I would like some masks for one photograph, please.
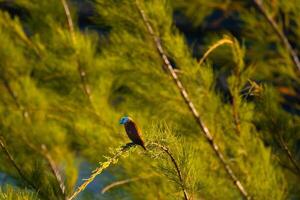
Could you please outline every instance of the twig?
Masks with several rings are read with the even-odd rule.
[[[62,4],[64,8],[66,17],[67,19],[69,31],[70,32],[73,44],[76,44],[76,39],[75,35],[73,22],[69,7],[66,1],[67,0],[61,0]],[[91,94],[90,89],[86,82],[86,73],[80,65],[77,58],[77,60],[78,70],[80,77],[84,92],[86,96],[87,96],[90,103],[92,102],[91,98]]]
[[[81,192],[86,188],[88,184],[89,184],[94,180],[96,176],[102,173],[104,169],[108,168],[111,164],[113,164],[117,162],[119,157],[124,153],[128,151],[131,147],[135,146],[135,144],[131,143],[129,143],[124,146],[122,146],[120,150],[117,151],[114,156],[110,158],[106,161],[102,163],[100,163],[100,166],[94,170],[88,179],[86,179],[68,199],[68,200],[72,200],[73,199]]]
[[[200,66],[209,55],[210,53],[220,46],[226,44],[232,45],[233,43],[233,41],[227,38],[223,38],[225,39],[222,39],[218,41],[209,48],[201,58],[198,62],[198,63]]]
[[[60,192],[64,199],[66,199],[65,189],[65,185],[61,175],[52,157],[49,153],[47,148],[46,145],[42,144],[40,149],[36,147],[25,138],[23,138],[24,141],[27,145],[30,148],[34,151],[41,155],[48,163],[49,165],[49,167],[57,182],[59,186]]]
[[[214,140],[208,128],[204,123],[200,117],[200,116],[194,105],[190,99],[187,92],[183,86],[176,73],[174,72],[173,67],[170,62],[165,53],[159,38],[160,37],[156,36],[150,23],[145,13],[140,6],[138,2],[138,0],[136,0],[136,5],[139,12],[147,28],[149,33],[154,41],[155,44],[158,52],[160,55],[164,63],[167,67],[181,95],[195,119],[197,123],[200,127],[202,130],[205,137],[219,159],[223,165],[227,173],[237,188],[246,199],[250,199],[247,192],[231,168],[227,163],[223,155],[219,149],[219,147]]]
[[[136,181],[141,179],[143,178],[139,177],[137,178],[132,178],[119,181],[114,182],[104,187],[101,191],[102,195],[103,194],[109,190],[117,186],[119,186],[127,183]]]
[[[299,176],[298,177],[299,174],[297,170],[296,170],[292,167],[284,163],[279,160],[278,162],[280,165],[282,167],[288,170],[292,173],[296,175],[297,175],[298,178]]]
[[[232,111],[233,119],[235,127],[235,132],[236,130],[237,135],[241,135],[241,125],[239,111],[238,100],[240,93],[241,77],[241,73],[239,63],[236,64],[239,66],[236,66],[234,71],[235,75],[235,79],[233,84],[234,84],[231,92],[232,98]],[[233,51],[235,51],[235,49],[233,46]]]
[[[283,149],[286,153],[287,154],[289,159],[297,171],[298,173],[298,177],[300,174],[300,168],[297,163],[288,147],[281,134],[279,133],[278,132],[279,141]]]
[[[299,173],[295,173],[300,177],[300,168],[297,163],[290,150],[289,149],[289,148],[283,138],[281,134],[281,132],[275,131],[275,135],[277,135],[278,139],[277,141],[276,136],[274,137],[275,139],[279,144],[279,145],[284,151],[287,155],[289,160],[290,160],[292,164],[295,168],[295,170]],[[274,118],[273,118],[271,118],[271,121],[275,128],[276,122]],[[294,172],[296,171],[291,171]]]
[[[21,104],[18,99],[17,95],[10,86],[8,81],[3,77],[2,76],[2,81],[4,86],[9,94],[13,100],[18,109],[21,111],[23,116],[25,120],[30,121],[28,112]]]
[[[65,14],[67,19],[69,31],[70,32],[73,44],[76,44],[76,39],[75,35],[73,22],[69,7],[66,1],[67,0],[61,0],[63,6],[65,11]],[[81,67],[79,62],[77,58],[78,71],[80,76],[80,77],[82,85],[84,92],[88,99],[91,104],[92,104],[91,96],[91,92],[89,87],[86,82],[86,73],[82,67]]]
[[[240,135],[241,134],[241,130],[240,117],[238,111],[237,103],[236,102],[237,100],[235,95],[233,95],[232,98],[232,111],[233,119],[235,127],[235,132],[236,130],[237,135]]]
[[[226,45],[224,44],[230,45],[233,51],[235,50],[235,44],[233,40],[229,38],[226,37],[218,41],[211,46],[209,48],[204,54],[198,62],[199,65],[201,65],[208,56],[217,48],[222,45]],[[239,135],[240,135],[241,130],[240,125],[240,118],[238,113],[238,109],[236,104],[236,97],[233,93],[232,98],[232,111],[233,119],[235,126],[235,130],[238,136]],[[235,70],[237,77],[240,77],[240,74],[239,70]],[[239,83],[240,81],[240,78],[239,78],[236,84],[235,83],[236,87]]]
[[[38,191],[35,185],[28,179],[27,178],[24,173],[23,173],[21,169],[17,164],[7,148],[6,147],[6,146],[3,141],[1,137],[0,138],[0,145],[3,151],[6,155],[8,159],[16,170],[21,178],[30,185],[30,186]]]
[[[296,52],[293,48],[288,39],[281,29],[279,27],[275,20],[271,17],[263,6],[262,4],[262,0],[253,0],[253,2],[258,11],[260,12],[271,26],[286,48],[289,53],[292,60],[299,72],[300,70],[300,62]]]
[[[42,151],[43,149],[42,153],[44,157],[45,157],[49,164],[49,166],[51,170],[54,175],[57,182],[59,186],[60,190],[61,193],[65,200],[66,198],[65,189],[65,185],[61,175],[57,167],[57,166],[52,158],[52,157],[49,153],[47,147],[44,145],[42,145]]]
[[[124,180],[116,181],[104,187],[101,191],[102,194],[106,193],[109,190],[117,186],[118,186],[132,182],[144,179],[147,179],[152,177],[155,175],[150,175],[143,177],[139,177],[126,179]]]
[[[113,130],[113,127],[108,124],[101,118],[99,113],[97,112],[93,103],[91,94],[91,90],[87,82],[86,77],[86,73],[82,66],[81,65],[78,58],[78,55],[76,55],[77,63],[77,69],[79,74],[83,92],[87,98],[91,108],[99,121],[100,121],[102,125],[109,129]],[[74,28],[74,25],[69,7],[66,1],[67,0],[61,0],[62,4],[64,8],[65,14],[67,19],[69,31],[71,35],[72,41],[74,45],[76,44],[76,40]]]
[[[14,102],[18,108],[23,114],[23,118],[28,122],[30,122],[30,120],[28,112],[21,104],[18,99],[17,96],[10,86],[8,82],[3,77],[2,79],[3,83],[8,92],[14,101]],[[51,162],[51,158],[49,154],[45,154],[45,152],[41,155],[49,162],[49,166],[59,185],[61,190],[62,195],[65,196],[64,189],[65,188],[63,183],[59,177],[57,171],[53,167],[55,166],[54,162]],[[41,153],[42,152],[32,145],[28,143],[26,143],[30,148],[41,154]],[[29,183],[31,182],[27,180],[28,184]],[[31,185],[33,185],[32,183]]]
[[[75,43],[75,35],[73,22],[70,11],[69,7],[66,1],[67,0],[61,0],[61,2],[63,5],[65,12],[68,24],[69,31],[70,31],[73,42]]]
[[[167,147],[157,143],[152,142],[154,143],[150,143],[150,145],[154,145],[158,147],[164,152],[168,155],[171,160],[171,161],[173,164],[177,173],[180,183],[181,188],[184,195],[184,199],[186,200],[190,200],[189,199],[187,192],[185,188],[184,179],[183,181],[182,173],[176,160],[173,155]]]

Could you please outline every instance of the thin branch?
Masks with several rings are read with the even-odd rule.
[[[281,167],[286,169],[290,171],[290,172],[294,174],[299,178],[299,174],[297,170],[290,166],[285,163],[284,163],[279,160],[278,162]]]
[[[18,165],[9,151],[6,146],[1,137],[0,138],[0,147],[1,147],[3,151],[6,155],[9,161],[13,166],[16,170],[21,178],[26,182],[27,182],[27,184],[38,191],[36,186],[28,179],[27,178],[21,169]]]
[[[239,191],[240,191],[244,198],[249,199],[250,199],[250,197],[244,187],[236,176],[231,168],[227,163],[224,157],[209,130],[205,123],[201,119],[199,114],[194,105],[190,99],[186,90],[183,86],[176,73],[174,72],[173,67],[170,62],[165,53],[159,38],[160,37],[156,36],[150,23],[145,13],[140,6],[138,2],[138,0],[136,0],[136,5],[139,12],[146,26],[148,31],[155,43],[157,50],[161,57],[164,63],[167,67],[181,95],[188,107],[195,119],[197,124],[199,125],[205,137],[218,158],[221,162],[227,173]]]
[[[76,190],[68,199],[68,200],[72,200],[73,199],[89,185],[95,178],[97,176],[102,173],[104,169],[108,168],[111,164],[115,164],[118,160],[121,155],[129,150],[136,145],[132,143],[129,143],[124,146],[123,146],[110,158],[106,161],[102,163],[100,163],[100,166],[94,170],[88,179],[83,179],[85,180]]]
[[[286,143],[283,138],[281,134],[279,133],[278,132],[279,141],[283,149],[286,153],[287,154],[289,159],[297,171],[298,173],[298,177],[300,174],[300,168],[297,163],[297,162],[294,158]]]
[[[232,112],[235,128],[235,132],[236,130],[237,135],[241,135],[241,127],[240,118],[238,102],[240,94],[241,77],[240,66],[236,66],[236,68],[234,71],[235,75],[235,79],[233,84],[234,84],[231,92],[232,92]],[[233,49],[234,51],[234,48]]]
[[[175,158],[168,148],[167,147],[157,143],[152,142],[154,143],[150,143],[150,145],[154,145],[160,148],[163,152],[167,154],[174,166],[178,176],[180,183],[181,188],[184,195],[184,199],[186,200],[190,200],[189,199],[187,192],[185,188],[184,179],[183,181],[182,173],[177,162]]]
[[[289,160],[290,160],[295,169],[295,170],[291,171],[294,172],[298,172],[296,173],[300,178],[300,168],[297,163],[297,162],[293,156],[288,146],[284,140],[280,132],[276,131],[275,132],[275,136],[274,138],[276,142],[278,142],[279,145],[287,155]],[[275,120],[273,119],[275,118],[271,118],[271,121],[274,126],[277,124]],[[276,139],[277,138],[279,139]]]
[[[40,155],[47,161],[52,174],[53,174],[59,186],[60,192],[63,198],[66,199],[65,189],[65,185],[61,175],[54,161],[47,148],[44,144],[41,145],[41,149],[38,148],[29,141],[28,140],[27,138],[23,137],[22,138],[23,140],[28,147],[35,152]]]
[[[113,127],[111,126],[103,120],[100,116],[101,116],[97,111],[93,103],[91,94],[91,90],[87,82],[86,73],[84,69],[81,65],[78,58],[78,55],[76,55],[77,57],[77,69],[79,74],[83,92],[87,98],[91,107],[91,108],[99,121],[100,121],[102,125],[109,129],[113,130]],[[76,40],[74,28],[74,25],[71,14],[70,9],[66,1],[67,0],[61,0],[62,6],[63,4],[64,9],[68,24],[69,31],[71,35],[72,41],[74,45],[76,44]]]
[[[115,187],[126,184],[128,183],[137,181],[150,178],[156,175],[147,175],[149,176],[141,177],[131,178],[123,180],[117,181],[114,182],[104,187],[101,191],[102,194],[106,193],[106,192]]]
[[[275,32],[276,34],[284,45],[289,53],[292,60],[296,68],[300,71],[300,63],[299,58],[296,52],[293,48],[288,39],[284,33],[279,27],[275,20],[271,17],[263,6],[262,1],[263,0],[253,0],[253,2],[258,11],[260,12],[271,26]]]
[[[118,181],[112,183],[104,187],[101,191],[102,194],[106,193],[107,191],[117,186],[118,186],[132,182],[137,181],[143,179],[140,177],[136,178],[132,178]]]
[[[23,118],[28,122],[30,122],[30,120],[28,112],[20,103],[16,94],[10,86],[8,82],[3,78],[2,78],[4,86],[14,101],[19,110],[23,113]],[[45,153],[45,150],[43,154],[42,152],[42,156],[48,161],[49,165],[50,168],[58,183],[60,187],[62,195],[65,196],[65,192],[64,194],[65,189],[64,189],[65,187],[62,181],[61,182],[61,178],[57,172],[59,172],[53,167],[55,166],[54,162],[51,162],[51,160],[53,161],[50,156],[49,154]],[[30,148],[41,154],[41,151],[32,145],[28,143],[26,143]],[[29,183],[31,182],[27,180],[28,184]],[[31,185],[33,185],[32,183]]]
[[[232,45],[233,43],[233,41],[227,38],[224,38],[218,41],[210,47],[209,48],[201,58],[198,62],[199,66],[203,64],[204,60],[208,57],[211,52],[212,52],[217,48],[222,45],[227,44]]]
[[[237,100],[235,95],[233,95],[232,98],[232,111],[233,119],[235,127],[235,132],[236,130],[237,135],[241,135],[241,131],[240,116],[238,111],[238,107],[236,102]]]
[[[44,158],[48,162],[49,166],[49,167],[55,178],[60,188],[60,191],[62,195],[66,200],[65,191],[65,185],[55,162],[49,152],[46,146],[47,145],[42,144],[40,149],[35,146],[29,141],[25,138],[22,138],[23,140],[29,148],[36,152]]]
[[[67,0],[61,0],[63,6],[65,11],[65,14],[67,19],[69,31],[70,32],[73,44],[76,44],[76,39],[75,35],[73,22],[69,7],[66,1]],[[89,87],[87,83],[86,82],[86,73],[82,67],[81,68],[80,64],[77,59],[78,70],[80,77],[82,85],[84,92],[88,99],[91,104],[92,104],[91,96],[91,92]]]
[[[65,14],[67,19],[69,31],[70,32],[73,44],[76,44],[76,39],[75,35],[73,22],[69,7],[66,1],[67,0],[61,0],[62,4],[64,8]],[[88,99],[90,103],[92,102],[91,97],[91,92],[89,87],[87,83],[86,82],[86,73],[82,67],[81,67],[79,62],[77,62],[78,68],[78,70],[80,77],[84,92]]]
[[[226,44],[230,46],[233,52],[234,55],[236,50],[236,44],[234,40],[227,37],[224,38],[218,41],[211,46],[209,48],[205,53],[198,63],[199,63],[200,66],[208,56],[217,48],[222,45],[224,45]],[[232,110],[233,120],[235,127],[235,131],[239,136],[241,133],[241,129],[240,118],[238,110],[237,101],[237,96],[236,94],[232,94]],[[239,67],[238,65],[234,71],[237,78],[235,81],[234,86],[234,90],[236,90],[231,92],[235,93],[239,94],[238,88],[240,84],[241,80],[240,79],[240,72]]]
[[[13,100],[18,109],[21,111],[23,116],[25,120],[30,121],[28,112],[21,104],[18,99],[17,95],[13,90],[9,84],[9,82],[3,77],[2,76],[2,81],[4,86],[9,94]]]
[[[226,37],[218,41],[209,47],[209,48],[198,62],[199,65],[201,65],[208,56],[217,48],[222,45],[224,45],[226,44],[231,46],[233,51],[235,50],[234,46],[234,42],[233,40]],[[241,127],[239,113],[238,114],[237,100],[235,94],[233,94],[232,97],[232,111],[233,119],[235,127],[235,131],[239,136],[241,133]],[[240,72],[239,70],[235,70],[236,75],[238,78],[238,80],[236,82],[235,87],[239,87],[238,86],[240,82]]]
[[[57,166],[52,157],[49,153],[47,147],[44,145],[42,145],[42,153],[44,157],[45,157],[49,164],[49,166],[59,186],[60,190],[61,193],[64,198],[65,200],[66,198],[65,189],[65,185],[61,175],[57,167]]]
[[[69,31],[70,31],[73,42],[74,44],[75,42],[75,35],[73,22],[69,7],[66,1],[67,0],[61,0],[61,2],[63,5],[67,20],[68,24]]]

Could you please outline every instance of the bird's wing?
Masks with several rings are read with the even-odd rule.
[[[139,136],[140,138],[141,136],[141,131],[139,127],[137,126],[135,122],[132,122],[132,123],[134,127],[134,128]]]
[[[132,121],[130,121],[125,124],[125,129],[129,137],[132,141],[136,143],[140,143],[142,141],[141,137],[141,133],[139,129],[136,124]]]

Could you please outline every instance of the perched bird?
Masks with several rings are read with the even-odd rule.
[[[140,130],[135,123],[130,117],[126,116],[120,119],[120,124],[124,124],[125,130],[128,136],[131,140],[134,143],[141,146],[146,150],[146,148],[144,144],[144,142],[141,137],[141,132]]]

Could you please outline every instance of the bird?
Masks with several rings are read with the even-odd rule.
[[[140,145],[145,150],[147,150],[144,144],[144,142],[142,138],[141,137],[141,132],[137,125],[136,124],[132,119],[133,118],[127,117],[129,116],[125,116],[121,118],[119,122],[120,122],[120,124],[124,125],[125,129],[126,132],[128,136],[134,144]]]

